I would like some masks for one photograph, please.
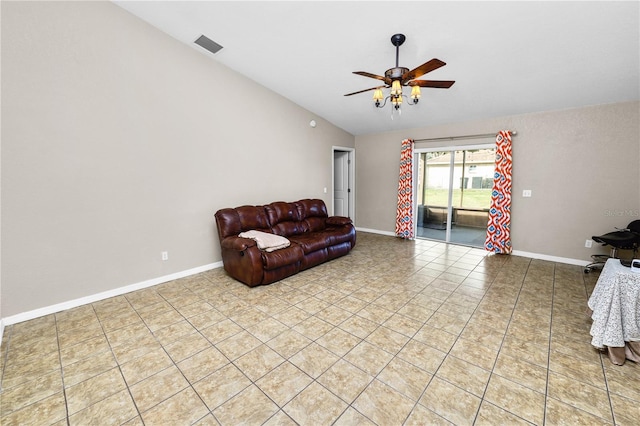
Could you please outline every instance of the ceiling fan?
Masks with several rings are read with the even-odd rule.
[[[399,66],[399,48],[407,38],[402,34],[396,34],[391,37],[391,42],[396,48],[396,65],[386,71],[384,77],[382,76],[362,71],[356,71],[352,73],[376,79],[384,82],[384,86],[378,86],[346,94],[343,96],[349,96],[373,90],[375,91],[373,97],[376,107],[381,108],[385,106],[386,102],[390,99],[393,107],[399,111],[403,96],[402,91],[403,85],[412,87],[410,104],[417,104],[420,97],[420,87],[441,88],[450,88],[456,81],[428,80],[415,80],[416,78],[435,70],[447,64],[439,59],[434,58],[412,70]],[[390,95],[385,98],[382,92],[382,88],[388,88],[391,87]],[[380,104],[384,98],[384,104]]]

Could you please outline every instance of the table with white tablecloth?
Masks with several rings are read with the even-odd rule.
[[[628,359],[640,363],[640,274],[621,264],[619,259],[608,259],[604,267],[588,302],[593,322],[591,329],[592,341],[593,346],[600,349],[608,348],[609,357],[614,364],[622,365]]]

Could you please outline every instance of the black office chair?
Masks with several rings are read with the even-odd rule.
[[[607,245],[611,246],[611,251],[610,255],[592,255],[593,262],[585,266],[584,273],[588,273],[596,269],[601,269],[609,258],[618,258],[618,250],[633,250],[633,258],[637,258],[637,252],[640,246],[640,220],[635,220],[628,224],[627,228],[623,229],[618,229],[618,231],[612,232],[599,236],[592,236],[592,240],[605,246]]]

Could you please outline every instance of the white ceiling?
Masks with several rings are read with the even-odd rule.
[[[542,2],[372,1],[335,2],[319,1],[252,2],[240,1],[114,1],[121,7],[204,54],[287,98],[354,135],[374,133],[533,112],[640,99],[640,3],[636,1],[618,2]],[[423,89],[420,104],[412,107],[405,105],[401,117],[392,120],[389,103],[383,111],[374,109],[370,92],[347,97],[343,94],[377,86],[377,80],[355,75],[351,71],[365,71],[380,75],[395,65],[395,48],[389,40],[394,33],[404,33],[408,39],[400,48],[400,65],[412,69],[435,57],[448,64],[422,77],[426,79],[457,81],[450,89]],[[202,33],[225,48],[213,55],[193,43]]]

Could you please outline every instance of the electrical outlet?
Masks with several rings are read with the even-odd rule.
[[[585,247],[587,248],[591,248],[593,243],[593,241],[589,239],[587,239],[585,243]]]
[[[525,197],[531,197],[532,195],[532,191],[530,190],[523,190],[523,192],[522,196]]]
[[[168,259],[168,253],[167,251],[163,251],[162,253],[161,251],[161,258],[163,261],[167,261]]]

